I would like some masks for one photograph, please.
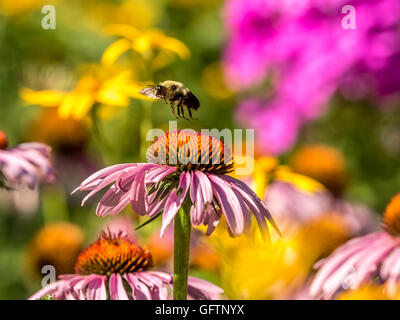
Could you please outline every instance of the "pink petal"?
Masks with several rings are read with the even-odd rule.
[[[149,165],[143,166],[136,176],[132,184],[130,196],[132,210],[137,214],[144,215],[147,213],[148,209],[147,192],[145,182],[145,178],[147,171],[156,165],[151,164]]]
[[[123,282],[123,281],[120,275],[115,273],[110,276],[109,281],[110,299],[113,300],[128,300],[128,296],[124,287]]]
[[[96,209],[96,213],[99,217],[103,217],[109,214],[114,215],[118,213],[125,208],[125,206],[129,203],[130,199],[130,195],[128,192],[124,192],[120,190],[117,190],[115,186],[112,186],[105,194],[99,202]]]
[[[96,172],[83,181],[71,194],[72,194],[79,190],[82,191],[87,190],[91,190],[99,183],[100,183],[102,178],[106,177],[115,172],[120,171],[126,168],[133,167],[137,167],[135,166],[140,165],[142,164],[127,163],[125,164],[121,164],[110,166]]]
[[[99,276],[95,278],[94,278],[88,283],[86,291],[86,295],[89,301],[90,300],[106,300],[107,298],[106,285],[106,277],[104,276]]]
[[[169,196],[164,209],[162,225],[161,229],[160,236],[163,236],[165,230],[169,224],[173,219],[181,206],[185,198],[187,193],[190,186],[191,174],[183,171],[180,177],[180,181],[177,189],[171,192],[170,196]],[[179,196],[178,191],[183,190]]]
[[[190,217],[191,215],[191,221],[194,226],[198,226],[203,223],[204,218],[205,214],[205,205],[212,202],[213,198],[213,194],[211,184],[207,176],[203,173],[199,171],[195,171],[192,173],[192,177],[190,191],[190,197],[193,204],[191,208]]]
[[[149,170],[148,174],[146,176],[146,183],[157,183],[159,182],[169,175],[174,172],[179,168],[175,167],[170,167],[165,165],[161,165],[153,169]]]
[[[229,185],[223,180],[213,175],[208,175],[209,178],[212,184],[212,187],[220,205],[226,217],[227,224],[229,229],[234,236],[238,236],[243,232],[244,228],[244,218],[239,201]]]

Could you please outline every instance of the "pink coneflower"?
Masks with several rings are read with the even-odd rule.
[[[149,251],[140,247],[123,234],[110,234],[103,233],[100,238],[79,255],[75,267],[75,274],[61,275],[57,281],[45,287],[29,298],[34,301],[48,295],[57,300],[146,300],[165,300],[171,298],[171,289],[173,285],[173,279],[172,275],[164,272],[147,270],[152,266],[152,257]],[[189,276],[188,298],[197,300],[212,299],[218,299],[223,292],[220,288],[206,281]]]
[[[112,184],[100,201],[96,211],[98,216],[114,215],[121,211],[126,205],[130,204],[134,212],[141,215],[147,215],[150,219],[162,212],[163,216],[161,235],[174,218],[181,206],[186,204],[190,209],[190,217],[192,225],[196,226],[203,225],[208,226],[207,234],[211,234],[215,228],[223,213],[226,219],[229,233],[233,236],[238,236],[251,225],[250,211],[253,213],[263,234],[268,234],[267,219],[279,233],[277,227],[265,205],[249,187],[244,183],[227,175],[233,168],[233,161],[231,153],[221,141],[214,137],[187,130],[181,130],[165,134],[157,139],[149,148],[147,154],[147,163],[130,163],[111,166],[97,172],[85,180],[75,191],[92,191],[83,199],[82,206],[91,197],[100,190]]]
[[[386,283],[390,293],[394,293],[399,283],[400,275],[400,192],[392,200],[387,207],[384,216],[383,224],[384,230],[350,240],[345,244],[337,249],[328,257],[318,262],[315,266],[318,271],[311,285],[310,290],[311,295],[318,298],[328,299],[333,297],[337,293],[343,289],[352,288],[357,288],[361,285],[372,281],[378,277],[380,281]]]
[[[291,229],[306,225],[312,220],[321,218],[330,214],[335,213],[341,216],[346,223],[352,237],[366,234],[378,230],[379,222],[377,214],[361,204],[355,204],[350,202],[345,199],[333,196],[330,192],[323,190],[313,193],[300,190],[296,187],[288,183],[279,181],[274,181],[269,186],[264,196],[264,200],[269,210],[274,217],[281,229],[287,232]]]
[[[25,184],[33,189],[42,181],[49,183],[54,180],[54,172],[50,160],[50,153],[51,149],[47,145],[40,143],[24,143],[7,150],[8,144],[6,135],[0,129],[0,171],[5,177],[7,186],[12,187],[19,184]]]

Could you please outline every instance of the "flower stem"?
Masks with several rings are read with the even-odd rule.
[[[189,254],[190,244],[191,226],[189,206],[184,203],[179,210],[178,214],[174,217],[174,271],[173,294],[174,300],[186,300],[187,298],[188,277],[189,265]]]

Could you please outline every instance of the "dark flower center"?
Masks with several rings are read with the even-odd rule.
[[[81,253],[77,260],[75,267],[75,272],[84,275],[96,274],[109,276],[114,273],[122,274],[143,271],[151,267],[152,265],[152,257],[149,251],[141,247],[129,240],[126,236],[118,235],[103,234],[100,238]]]
[[[224,145],[224,143],[215,137],[200,133],[186,130],[177,130],[179,131],[169,132],[158,138],[149,148],[147,152],[147,161],[151,163],[161,164],[178,167],[182,171],[196,170],[216,174],[225,174],[233,170],[234,163],[232,157],[231,151]]]

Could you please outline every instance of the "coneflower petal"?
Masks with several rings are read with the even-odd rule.
[[[112,274],[109,279],[110,299],[113,300],[128,300],[128,297],[126,291],[124,287],[122,277],[118,274]]]
[[[124,163],[126,164],[119,164],[107,167],[96,172],[83,181],[78,187],[71,192],[71,194],[76,193],[74,192],[81,191],[92,190],[97,184],[101,182],[102,179],[115,172],[120,171],[126,168],[139,166],[138,165],[140,164],[128,163]]]
[[[155,165],[144,165],[141,169],[136,175],[135,179],[133,181],[130,192],[131,196],[131,206],[133,210],[136,214],[143,215],[147,214],[148,206],[148,200],[146,187],[145,182],[145,178],[147,171]]]
[[[118,213],[125,208],[125,207],[130,201],[130,196],[129,192],[124,192],[119,190],[114,186],[108,190],[99,202],[96,210],[96,214],[101,217],[103,217],[109,214],[114,215]]]
[[[190,186],[191,177],[190,173],[186,172],[182,172],[179,184],[177,189],[171,192],[170,196],[169,196],[164,209],[162,225],[161,230],[161,235],[162,237],[167,227],[171,222],[175,216],[182,204],[185,198]],[[182,192],[179,194],[178,196],[178,192]]]
[[[86,295],[87,296],[89,300],[106,300],[107,296],[106,285],[106,277],[104,276],[98,276],[87,284]]]
[[[226,182],[220,178],[212,175],[208,175],[215,195],[226,217],[227,224],[233,235],[238,236],[243,232],[244,228],[244,218],[241,206],[238,199]]]

